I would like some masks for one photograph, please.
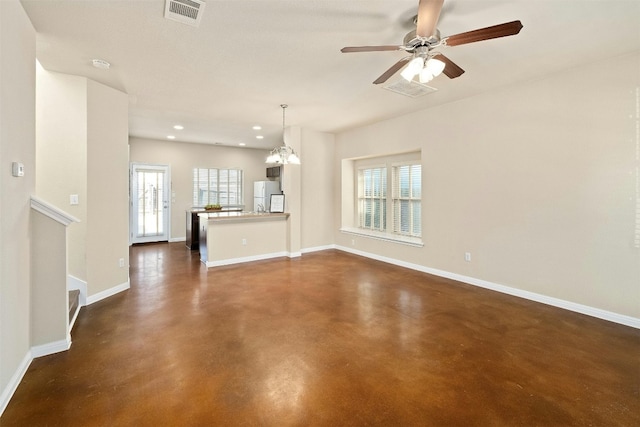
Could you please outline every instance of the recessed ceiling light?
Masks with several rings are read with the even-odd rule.
[[[168,134],[167,139],[172,139],[172,140],[176,138],[174,135],[169,135]]]
[[[172,127],[175,129],[178,130],[182,130],[185,128],[181,125],[176,125]]]
[[[261,130],[262,128],[261,126],[257,125],[253,126],[253,129],[256,130]]]
[[[246,146],[246,144],[244,143],[239,143],[239,146]]]
[[[110,68],[110,63],[104,60],[100,59],[93,59],[92,61],[92,65],[96,68],[107,70]]]
[[[262,139],[265,137],[261,135],[257,135],[256,138],[257,139]]]

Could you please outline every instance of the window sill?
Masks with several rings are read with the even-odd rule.
[[[339,230],[344,233],[385,241],[416,247],[423,247],[424,244],[421,238],[417,237],[404,236],[383,232],[379,232],[357,228],[347,227],[343,227]]]

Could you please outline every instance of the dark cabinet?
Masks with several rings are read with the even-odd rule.
[[[194,250],[199,250],[199,219],[198,214],[204,212],[202,209],[196,210],[191,209],[186,211],[186,245],[189,249]]]
[[[266,177],[268,178],[272,178],[279,177],[280,175],[280,167],[278,166],[274,167],[270,167],[266,168]]]

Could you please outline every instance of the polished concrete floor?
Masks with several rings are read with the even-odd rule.
[[[380,425],[385,426],[640,426],[640,331],[623,326],[332,250],[304,255],[299,260],[279,259],[207,270],[182,243],[136,246],[131,249],[131,289],[82,309],[73,332],[73,345],[69,351],[34,360],[0,421],[1,426],[338,426]]]

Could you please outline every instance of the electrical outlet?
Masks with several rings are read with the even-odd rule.
[[[125,266],[125,262],[124,258],[120,258],[119,261],[119,267],[122,268]]]
[[[248,239],[244,238],[242,240],[242,245],[247,245],[247,240]]]
[[[355,246],[355,239],[352,239],[351,242],[352,246]]]
[[[471,262],[471,253],[469,252],[465,252],[464,257],[466,262]]]

